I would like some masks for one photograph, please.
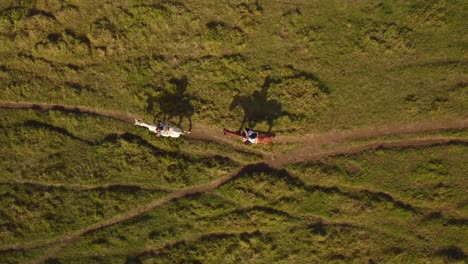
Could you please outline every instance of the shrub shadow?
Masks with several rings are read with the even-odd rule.
[[[466,260],[467,256],[463,249],[457,246],[451,245],[452,246],[445,247],[440,249],[435,252],[436,255],[445,259],[450,262],[454,262]]]

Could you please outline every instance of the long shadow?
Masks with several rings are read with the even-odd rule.
[[[252,232],[233,233],[229,232],[217,233],[212,233],[204,235],[193,240],[185,240],[177,241],[173,243],[169,243],[165,245],[161,248],[156,250],[148,250],[140,253],[136,255],[128,256],[125,263],[127,264],[134,263],[142,263],[142,261],[157,257],[162,257],[167,256],[167,252],[173,249],[177,249],[183,247],[195,248],[198,243],[206,242],[210,243],[216,241],[236,238],[242,240],[247,241],[251,238],[256,237],[260,237],[266,235],[259,230],[256,230]],[[187,263],[203,263],[196,261],[191,260],[193,261]]]
[[[165,91],[162,95],[158,96],[149,96],[147,100],[147,112],[154,114],[154,122],[158,119],[165,120],[163,121],[170,120],[176,118],[178,119],[177,124],[179,127],[185,118],[189,123],[189,132],[192,128],[192,117],[194,113],[194,108],[191,102],[191,97],[186,93],[189,82],[187,76],[183,76],[181,79],[173,78],[168,82],[175,87],[175,91]]]
[[[144,191],[148,191],[138,185],[126,184],[113,184],[107,185],[97,186],[93,188],[82,190],[85,191],[95,191],[100,192],[107,191],[125,193],[131,194],[137,192]],[[70,189],[65,186],[54,186],[37,184],[32,182],[25,183],[21,183],[23,187],[29,190],[37,191],[39,192],[46,191],[50,192],[55,190],[66,191],[70,191]],[[10,186],[13,188],[17,188],[19,183],[13,182],[6,183],[5,182],[0,184],[3,186]]]
[[[273,126],[275,120],[279,117],[285,114],[282,109],[282,105],[275,99],[268,99],[268,91],[272,83],[278,82],[268,76],[265,80],[262,86],[261,90],[255,90],[252,94],[248,96],[244,95],[236,95],[233,99],[229,108],[232,112],[238,106],[242,108],[244,113],[243,119],[240,127],[239,131],[246,125],[252,128],[257,124],[266,121],[269,127],[267,132],[270,132]]]
[[[85,139],[83,139],[75,135],[64,128],[59,127],[46,123],[34,120],[29,120],[24,123],[24,126],[35,128],[42,128],[62,135],[81,142],[91,146],[101,145],[107,142],[115,144],[120,138],[128,142],[137,144],[151,150],[152,154],[156,156],[168,156],[174,159],[187,161],[191,163],[199,162],[204,164],[205,166],[210,167],[216,166],[216,164],[222,164],[230,166],[235,166],[235,162],[229,158],[219,155],[214,155],[210,157],[194,157],[175,151],[170,151],[159,148],[155,146],[140,136],[138,135],[127,132],[122,134],[110,133],[101,140],[95,142]]]
[[[250,207],[231,210],[223,213],[211,216],[205,216],[197,218],[197,221],[215,219],[228,216],[235,214],[239,215],[244,216],[250,213],[257,212],[262,212],[267,214],[280,216],[289,219],[299,219],[299,217],[290,214],[289,212],[278,209],[272,207],[259,205],[255,205]]]
[[[34,120],[28,120],[23,123],[24,126],[34,128],[40,128],[51,131],[64,136],[81,142],[90,145],[94,145],[95,143],[86,139],[83,139],[73,134],[66,129],[61,127],[60,127]]]
[[[41,16],[57,21],[57,20],[54,14],[50,12],[44,10],[38,9],[32,6],[29,7],[25,6],[17,5],[19,6],[11,6],[5,9],[1,10],[1,11],[5,12],[22,11],[23,11],[26,17]]]
[[[448,262],[455,262],[462,261],[467,259],[467,255],[466,254],[462,248],[454,245],[449,245],[451,246],[445,247],[440,249],[435,252],[435,255],[438,256],[442,257],[448,260]]]
[[[237,175],[229,180],[229,182],[241,177],[246,177],[250,174],[255,173],[265,173],[269,175],[269,178],[275,178],[279,180],[283,180],[290,185],[308,192],[313,192],[318,191],[329,194],[337,194],[351,199],[360,201],[368,199],[374,202],[389,202],[393,204],[397,207],[414,213],[418,213],[419,209],[408,203],[398,200],[389,194],[381,191],[374,191],[365,189],[361,190],[351,191],[342,189],[336,186],[329,187],[317,185],[309,185],[297,177],[291,174],[286,169],[275,169],[264,163],[258,163],[245,166]]]

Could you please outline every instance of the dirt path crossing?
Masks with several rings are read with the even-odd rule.
[[[41,263],[52,256],[62,248],[75,241],[85,234],[111,226],[148,212],[173,200],[181,198],[198,193],[211,192],[223,184],[239,176],[249,172],[262,171],[267,171],[273,168],[280,168],[292,163],[319,160],[328,157],[343,155],[355,155],[369,150],[382,149],[396,149],[420,147],[445,145],[456,144],[468,144],[468,138],[464,139],[454,138],[436,138],[434,139],[411,140],[401,141],[391,141],[367,144],[360,146],[347,147],[336,150],[325,151],[304,156],[296,157],[296,159],[282,160],[281,162],[269,161],[265,163],[250,164],[223,177],[208,183],[198,185],[188,188],[175,191],[162,198],[141,206],[122,214],[115,216],[110,219],[106,220],[57,238],[49,240],[23,244],[17,244],[6,247],[0,248],[0,252],[30,249],[51,246],[47,253],[37,260],[37,263]]]
[[[51,247],[35,263],[41,263],[51,257],[55,256],[58,251],[88,233],[114,225],[148,212],[174,200],[198,193],[203,193],[212,191],[229,181],[248,172],[265,171],[282,168],[292,163],[314,161],[329,157],[344,155],[355,155],[369,150],[384,149],[397,149],[459,144],[468,145],[468,138],[455,138],[437,137],[421,139],[413,139],[394,141],[384,141],[351,146],[346,144],[330,150],[320,149],[324,145],[331,145],[351,139],[368,138],[389,135],[456,129],[468,129],[468,119],[455,119],[451,120],[437,120],[418,122],[406,124],[390,124],[381,126],[344,131],[337,131],[320,134],[306,135],[299,138],[278,136],[276,142],[281,143],[303,143],[305,146],[286,153],[265,153],[233,142],[224,138],[220,129],[196,127],[188,137],[195,139],[225,144],[237,150],[260,154],[264,157],[264,162],[247,165],[211,182],[169,192],[165,197],[155,200],[148,204],[137,207],[131,210],[85,228],[71,232],[63,236],[48,240],[14,245],[0,248],[0,252],[30,249],[44,247]],[[0,108],[15,109],[55,110],[80,114],[92,114],[112,118],[131,124],[136,117],[131,114],[80,106],[70,106],[64,105],[21,102],[0,102]]]

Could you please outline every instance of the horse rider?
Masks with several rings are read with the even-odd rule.
[[[139,121],[140,120],[135,119],[135,121],[134,125],[145,127],[149,129],[152,132],[156,133],[157,138],[158,137],[168,137],[177,138],[186,133],[190,133],[187,131],[183,131],[181,128],[174,126],[169,125],[163,122],[159,122],[158,124],[151,124]]]

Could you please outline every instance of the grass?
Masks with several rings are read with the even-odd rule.
[[[245,1],[208,3],[196,1],[176,2],[161,2],[155,5],[120,2],[110,5],[103,2],[48,3],[37,1],[33,10],[6,2],[2,17],[2,79],[3,87],[0,99],[55,102],[93,106],[135,112],[149,117],[155,113],[148,110],[148,99],[171,91],[171,79],[188,76],[187,96],[194,108],[193,118],[197,123],[217,126],[238,127],[242,120],[243,109],[239,107],[229,112],[229,105],[236,94],[247,96],[260,89],[268,76],[273,80],[268,87],[268,99],[278,101],[283,107],[273,114],[275,130],[287,133],[304,130],[327,130],[331,128],[346,128],[386,122],[462,116],[466,114],[466,61],[463,38],[452,38],[457,34],[463,36],[463,16],[467,11],[460,2],[430,1],[380,3],[376,1],[363,1],[352,3],[330,1],[285,3],[278,1],[269,2]],[[258,119],[255,123],[259,128],[265,128],[267,120]],[[12,30],[17,23],[24,24],[23,30]],[[21,11],[27,13],[19,18],[15,14]]]
[[[162,263],[177,261],[193,262],[198,261],[212,263],[222,258],[229,262],[249,261],[254,262],[316,261],[320,259],[330,261],[409,261],[420,262],[447,261],[458,256],[446,252],[465,252],[463,234],[467,232],[462,222],[466,214],[465,208],[453,206],[463,203],[458,192],[463,190],[463,183],[452,182],[460,179],[463,158],[455,154],[466,147],[435,147],[422,150],[388,151],[381,153],[367,153],[351,158],[334,159],[324,164],[296,165],[290,168],[294,175],[284,170],[245,174],[223,186],[212,194],[202,194],[178,200],[139,217],[100,231],[86,235],[59,255],[59,260],[70,262],[77,258],[79,262],[91,259],[104,260],[110,258]],[[411,195],[416,191],[432,191],[425,186],[420,185],[418,177],[405,177],[397,171],[414,167],[417,173],[431,174],[426,167],[435,168],[424,152],[445,157],[444,163],[453,165],[444,174],[445,184],[452,194],[447,196],[458,199],[448,201],[442,194],[438,200],[426,192],[425,200]],[[363,168],[360,176],[337,174],[341,162],[357,164],[361,160],[380,164]],[[409,159],[407,155],[417,155],[421,158]],[[383,182],[393,182],[392,188]],[[397,172],[386,171],[388,166]],[[399,159],[410,160],[404,164]],[[390,156],[383,160],[382,155]]]
[[[9,263],[7,264],[13,263],[17,263],[26,262],[37,257],[41,254],[42,254],[44,250],[38,249],[40,250],[35,249],[37,250],[20,251],[8,252],[4,253],[0,256],[0,260],[4,263]]]
[[[238,170],[238,175],[212,191],[184,196],[123,221],[83,234],[50,256],[45,263],[351,263],[463,263],[467,258],[467,205],[465,196],[467,148],[465,144],[372,151],[289,165],[275,170],[261,163],[276,155],[305,147],[315,151],[382,141],[445,137],[466,138],[466,130],[427,132],[352,140],[321,148],[298,143],[251,146],[265,156],[234,149],[229,145],[183,137],[177,140],[156,137],[147,130],[104,117],[55,111],[41,112],[34,110],[0,110],[0,250],[12,245],[47,241],[113,218],[155,201],[171,192],[214,181]],[[148,122],[164,119],[180,124],[184,129],[210,127],[235,129],[244,126],[290,136],[422,120],[463,119],[468,114],[466,32],[467,5],[462,1],[429,0],[397,1],[360,0],[276,1],[251,0],[111,1],[8,0],[0,2],[0,101],[26,101],[80,105],[134,114]],[[23,263],[37,260],[50,246],[39,246],[32,249],[0,251],[0,263]]]
[[[426,132],[422,133],[416,133],[396,135],[381,136],[377,140],[370,138],[366,138],[347,140],[348,143],[358,145],[364,143],[369,143],[382,140],[392,141],[399,140],[405,140],[409,139],[416,138],[422,139],[431,137],[434,138],[438,137],[441,138],[455,138],[459,137],[462,138],[467,136],[467,131],[462,129],[458,130],[457,128],[452,130],[448,130],[431,133]]]
[[[137,184],[150,187],[171,188],[183,187],[207,181],[222,175],[234,167],[235,162],[225,157],[218,155],[195,157],[181,153],[178,149],[189,143],[184,141],[181,146],[170,146],[174,149],[168,150],[168,140],[156,142],[155,146],[147,130],[132,128],[133,133],[127,132],[121,133],[122,126],[114,121],[104,120],[96,126],[100,119],[85,117],[65,121],[63,126],[49,123],[36,119],[25,113],[4,112],[7,114],[3,123],[2,150],[9,153],[2,161],[2,168],[4,179],[27,180],[56,183],[73,184],[96,185],[111,183]],[[56,113],[38,115],[57,121],[64,120],[64,116]],[[75,127],[80,126],[83,131],[94,131],[95,135],[82,136],[68,131],[81,131]],[[15,160],[21,160],[22,164],[17,164]],[[98,135],[99,127],[103,128]],[[112,125],[116,130],[111,130]],[[111,129],[105,132],[104,129]]]
[[[43,188],[31,186],[18,186],[14,184],[2,184],[0,192],[3,202],[0,209],[2,213],[1,244],[6,245],[21,242],[30,242],[54,237],[86,226],[111,216],[128,210],[139,203],[144,203],[163,195],[163,193],[120,189],[108,190],[72,191],[61,188]]]
[[[366,188],[383,191],[394,194],[403,199],[428,208],[450,208],[467,212],[463,203],[459,203],[459,199],[464,191],[464,185],[466,185],[466,179],[460,176],[464,174],[465,166],[462,161],[466,158],[466,146],[452,146],[419,150],[397,151],[377,151],[354,157],[343,157],[332,159],[320,164],[293,165],[293,170],[297,170],[306,176],[303,180],[313,182],[318,182],[327,186],[341,185],[359,188]]]

